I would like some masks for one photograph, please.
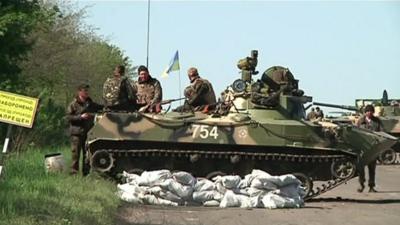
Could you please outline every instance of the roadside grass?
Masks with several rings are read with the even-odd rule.
[[[9,154],[5,161],[5,167],[0,182],[0,224],[15,225],[19,224],[23,225],[52,224],[57,225],[74,224],[113,224],[115,215],[120,202],[115,194],[116,190],[116,185],[112,182],[93,174],[86,177],[68,175],[68,167],[70,164],[70,150],[66,146],[65,148],[46,150],[31,149],[21,154]],[[65,158],[67,171],[64,173],[46,173],[44,165],[44,155],[50,153],[61,152]]]

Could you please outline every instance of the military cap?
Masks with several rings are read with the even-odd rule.
[[[86,90],[90,88],[89,84],[88,84],[83,83],[79,85],[77,89],[80,90],[84,90],[85,89]]]

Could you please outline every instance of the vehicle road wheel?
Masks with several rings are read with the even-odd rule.
[[[396,160],[397,155],[395,151],[393,149],[389,149],[384,151],[379,155],[378,160],[381,164],[386,165],[394,164]]]
[[[335,178],[346,179],[353,177],[356,171],[356,168],[355,163],[349,160],[345,159],[343,159],[336,161],[332,162],[331,167],[331,172],[332,174]]]
[[[90,164],[92,168],[93,169],[102,173],[110,171],[111,169],[114,165],[114,159],[111,153],[108,152],[104,150],[99,150],[94,153],[90,160]]]
[[[311,178],[303,173],[293,173],[294,176],[298,179],[299,179],[302,184],[301,185],[301,186],[304,190],[304,194],[300,197],[304,198],[308,196],[312,190],[313,188],[313,182]]]

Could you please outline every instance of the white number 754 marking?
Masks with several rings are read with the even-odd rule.
[[[218,130],[217,126],[215,126],[211,127],[211,130],[209,125],[201,125],[193,124],[193,130],[192,137],[194,138],[198,136],[203,139],[205,139],[209,137],[210,136],[214,138],[215,139],[217,139],[218,135]]]

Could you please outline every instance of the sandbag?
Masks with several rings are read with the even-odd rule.
[[[183,185],[173,179],[168,179],[158,185],[165,190],[167,190],[175,194],[181,198],[185,200],[191,200],[192,195],[193,191],[193,187]]]
[[[139,185],[144,186],[155,186],[163,182],[167,179],[172,177],[172,175],[169,170],[158,170],[156,171],[145,171],[141,174],[140,178],[137,179]]]
[[[224,196],[219,205],[221,208],[232,207],[250,208],[251,206],[251,202],[248,196],[240,195],[235,194],[232,190],[227,190]]]
[[[178,206],[178,203],[173,202],[171,201],[156,197],[156,196],[148,194],[143,195],[142,193],[139,197],[145,204],[156,205],[174,206]]]
[[[267,208],[271,209],[282,208],[298,208],[302,206],[303,204],[303,202],[299,199],[289,198],[277,195],[270,192],[266,194],[266,195],[262,197],[261,201],[264,207]]]
[[[172,177],[178,182],[184,185],[189,186],[194,186],[196,182],[196,179],[189,173],[182,171],[178,172],[176,172],[172,174]]]
[[[216,187],[214,183],[212,181],[202,178],[203,179],[198,179],[194,187],[194,192],[207,191],[211,191],[216,189]]]
[[[211,190],[213,191],[207,191],[193,192],[193,200],[197,202],[203,203],[207,201],[214,200],[222,201],[223,195],[217,191],[215,190]]]
[[[216,207],[220,205],[220,202],[216,200],[209,200],[211,201],[207,201],[203,203],[203,206],[210,207]]]

